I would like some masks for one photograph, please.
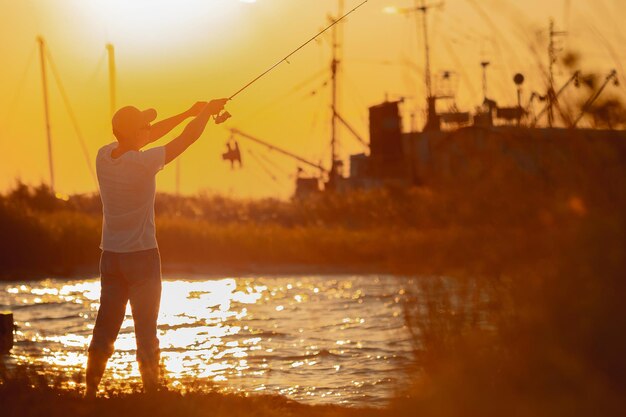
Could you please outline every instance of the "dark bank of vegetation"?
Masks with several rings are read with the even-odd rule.
[[[545,160],[559,161],[526,173],[501,160],[491,160],[486,170],[469,167],[468,175],[440,179],[428,189],[400,190],[390,189],[294,202],[263,201],[243,202],[216,197],[178,198],[160,195],[157,209],[163,257],[175,262],[233,266],[286,264],[360,267],[431,277],[416,280],[405,309],[406,321],[414,342],[414,368],[408,369],[413,383],[402,388],[386,409],[365,410],[303,406],[273,397],[233,397],[209,393],[164,393],[155,398],[121,394],[91,403],[78,398],[76,393],[49,388],[50,380],[38,385],[31,379],[5,377],[0,387],[1,406],[11,415],[39,415],[41,404],[49,403],[46,415],[215,415],[369,415],[450,417],[455,416],[617,416],[626,415],[626,302],[626,154],[609,146],[586,146],[583,152],[569,153],[562,147],[542,148]],[[3,271],[16,271],[32,264],[71,270],[76,264],[95,261],[100,226],[97,198],[73,197],[66,202],[44,199],[45,191],[17,189],[2,198],[0,217],[2,230],[12,230],[2,238]],[[37,197],[50,203],[34,205]]]
[[[403,273],[424,272],[466,261],[480,255],[475,242],[483,237],[506,241],[525,231],[516,224],[518,216],[523,216],[525,226],[541,227],[541,212],[498,211],[499,201],[484,201],[479,212],[455,195],[438,195],[426,190],[383,189],[345,195],[328,195],[302,201],[285,202],[276,200],[242,201],[215,196],[179,197],[159,194],[157,205],[157,232],[165,271],[229,272],[233,273],[318,271],[325,272],[392,272]],[[78,274],[96,274],[100,250],[101,208],[98,196],[72,196],[65,200],[56,198],[44,185],[34,188],[19,184],[15,189],[0,198],[0,275],[9,280],[48,276],[74,276]],[[565,202],[559,201],[541,209],[549,213],[571,217]],[[494,213],[483,219],[483,209]],[[453,259],[446,254],[451,251],[457,253]]]
[[[575,142],[574,158],[568,159],[560,144],[549,143],[540,153],[542,167],[532,172],[520,170],[513,160],[480,157],[481,166],[474,166],[471,156],[458,162],[463,165],[463,175],[434,178],[428,188],[388,188],[342,194],[326,194],[303,200],[281,201],[273,199],[246,201],[207,195],[184,197],[163,194],[157,195],[157,234],[166,272],[194,271],[207,273],[330,272],[376,272],[433,274],[480,268],[482,263],[501,262],[509,268],[526,261],[519,254],[541,246],[548,257],[555,234],[567,233],[602,206],[610,216],[617,214],[624,185],[624,153],[600,143],[595,147]],[[10,279],[23,279],[33,277],[97,274],[101,220],[101,204],[98,195],[77,195],[58,199],[45,185],[30,187],[21,183],[0,197],[0,276]],[[499,141],[514,148],[520,141]]]

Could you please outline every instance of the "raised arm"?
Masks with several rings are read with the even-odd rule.
[[[165,145],[165,164],[169,163],[181,154],[193,143],[200,137],[203,132],[210,117],[217,114],[222,110],[228,99],[218,99],[202,105],[204,106],[194,119],[190,121],[180,135]]]
[[[189,117],[193,117],[198,115],[206,103],[207,102],[198,102],[186,111],[179,114],[152,124],[150,131],[149,143],[156,141],[164,136]]]

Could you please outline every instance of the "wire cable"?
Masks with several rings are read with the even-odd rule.
[[[248,154],[253,158],[262,169],[274,182],[278,184],[279,182],[277,178],[271,170],[266,166],[264,162],[263,162],[257,157],[255,153],[250,150],[248,150]]]
[[[74,112],[71,106],[70,102],[63,85],[59,74],[51,54],[48,47],[46,49],[46,55],[55,80],[60,92],[67,111],[76,134],[84,156],[90,173],[95,185],[96,189],[98,189],[98,184],[96,174],[83,136],[81,132]]]
[[[291,174],[287,172],[284,168],[280,167],[277,163],[273,161],[267,156],[267,152],[263,153],[259,153],[258,157],[264,160],[267,164],[271,166],[282,175],[288,178],[292,175]]]

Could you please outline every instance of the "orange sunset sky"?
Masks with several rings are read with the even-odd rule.
[[[67,94],[93,164],[98,147],[111,142],[106,43],[115,44],[117,67],[117,106],[155,107],[162,118],[185,110],[195,101],[228,96],[328,24],[328,13],[336,13],[338,0],[211,0],[193,1],[135,0],[0,0],[0,156],[0,192],[12,188],[17,178],[32,185],[49,180],[40,66],[36,37],[44,36]],[[605,74],[615,67],[623,86],[609,88],[611,94],[624,95],[626,1],[620,0],[448,0],[429,14],[433,75],[447,69],[457,74],[456,101],[461,110],[471,110],[482,101],[480,61],[489,59],[489,94],[502,105],[515,105],[515,88],[511,80],[515,72],[526,74],[525,95],[543,88],[540,67],[547,65],[547,29],[549,18],[554,17],[558,30],[568,30],[568,36],[559,40],[559,46],[582,54],[581,69]],[[367,139],[368,135],[367,107],[400,96],[408,98],[403,105],[405,131],[410,129],[410,113],[416,113],[420,128],[424,102],[422,39],[414,16],[383,14],[385,6],[412,7],[414,0],[370,0],[343,25],[344,43],[339,112]],[[240,95],[226,107],[234,115],[228,124],[315,161],[329,162],[330,88],[322,86],[330,74],[330,36],[323,36]],[[181,159],[181,190],[185,195],[203,191],[240,197],[291,196],[296,163],[241,139],[245,167],[234,171],[220,158],[229,135],[223,127],[210,124],[202,138]],[[97,190],[60,92],[48,66],[52,139],[57,191],[68,194]],[[340,130],[340,155],[345,158],[364,149],[346,130]],[[175,167],[173,163],[157,176],[158,190],[175,192]],[[570,69],[557,68],[557,83],[569,78]],[[361,0],[345,0],[346,11]],[[274,180],[263,168],[272,169]]]

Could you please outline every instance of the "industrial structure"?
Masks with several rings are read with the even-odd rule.
[[[525,171],[539,170],[542,164],[553,163],[542,156],[542,148],[547,144],[557,144],[565,155],[568,151],[568,144],[576,142],[602,141],[611,146],[617,146],[619,155],[626,153],[626,130],[577,129],[578,123],[610,83],[618,85],[617,72],[613,69],[583,105],[578,115],[573,117],[563,110],[559,100],[564,90],[580,84],[580,72],[576,71],[557,91],[553,73],[557,50],[554,39],[567,33],[555,30],[554,21],[550,21],[549,29],[547,86],[544,94],[533,92],[526,106],[522,102],[522,88],[525,78],[521,73],[514,74],[513,81],[517,89],[517,105],[513,107],[501,107],[487,95],[487,61],[482,61],[483,77],[483,102],[474,113],[459,111],[454,104],[446,111],[437,111],[437,101],[455,98],[449,94],[434,94],[432,87],[426,14],[430,7],[422,0],[417,7],[402,11],[406,13],[421,13],[425,54],[426,122],[422,130],[404,133],[400,109],[403,101],[387,101],[369,108],[370,152],[350,156],[350,176],[343,179],[341,190],[365,189],[390,185],[407,187],[433,184],[446,177],[457,177],[471,175],[489,169],[489,163],[503,162]],[[544,107],[535,113],[534,102],[537,98],[544,103]],[[554,127],[557,111],[565,127]],[[547,116],[547,127],[536,127],[543,116]]]
[[[611,71],[583,105],[578,114],[573,116],[563,109],[562,94],[569,89],[580,86],[581,73],[576,70],[560,88],[555,85],[554,68],[559,50],[556,39],[567,34],[556,29],[554,22],[550,19],[547,58],[546,91],[530,93],[527,103],[523,103],[524,74],[514,74],[512,82],[517,91],[517,106],[501,106],[489,96],[487,70],[491,63],[486,60],[480,62],[482,69],[482,103],[473,112],[461,111],[456,107],[453,89],[437,89],[433,86],[428,31],[428,12],[442,3],[427,4],[424,0],[415,0],[415,7],[403,9],[394,8],[396,13],[415,14],[424,44],[425,122],[421,130],[404,128],[401,117],[403,100],[385,101],[369,108],[369,142],[363,139],[341,115],[338,100],[341,49],[340,25],[334,26],[332,35],[331,82],[331,158],[328,168],[236,129],[231,129],[231,138],[223,158],[233,164],[236,157],[241,166],[241,156],[236,137],[254,142],[315,169],[317,174],[305,177],[299,167],[296,182],[295,197],[304,197],[323,192],[342,192],[388,186],[405,187],[428,185],[448,175],[469,175],[467,169],[475,173],[488,168],[488,164],[504,159],[523,170],[531,170],[548,161],[541,156],[542,143],[560,143],[565,153],[568,144],[577,140],[619,142],[619,147],[626,143],[626,132],[614,130],[578,129],[577,124],[612,81],[617,86],[618,80],[616,71]],[[337,153],[339,123],[370,151],[349,156],[349,176],[344,175],[344,164]],[[452,72],[444,71],[441,76],[443,83],[451,83]],[[565,127],[554,127],[558,116]],[[343,2],[339,0],[339,16],[342,12]],[[538,124],[545,121],[545,128]],[[535,111],[536,105],[543,106]]]

